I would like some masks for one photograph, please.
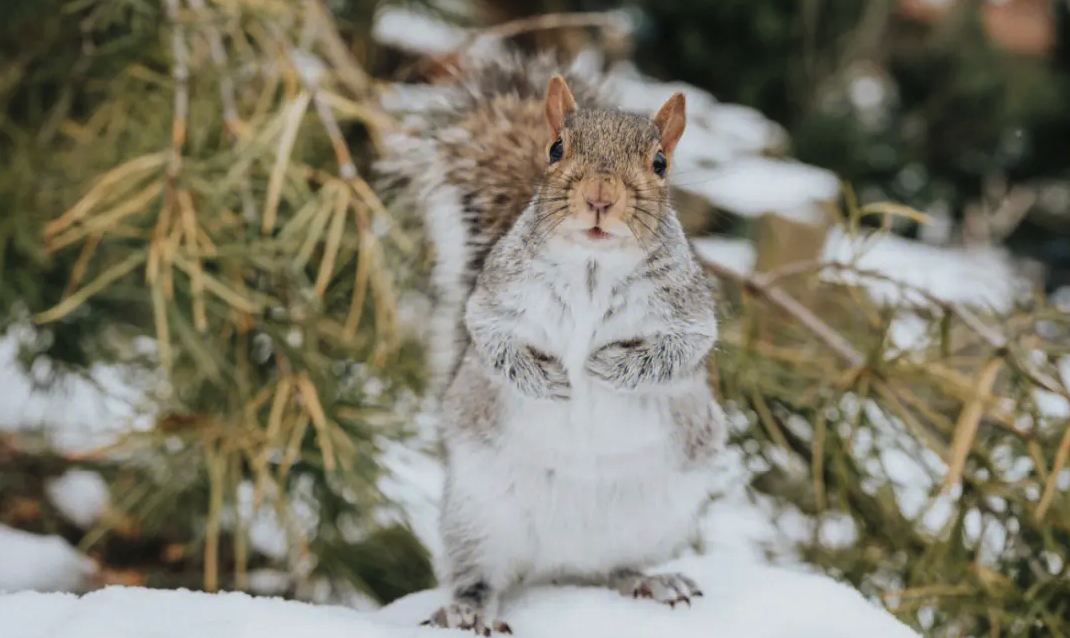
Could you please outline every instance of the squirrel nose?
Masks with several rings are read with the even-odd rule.
[[[605,214],[616,201],[608,201],[604,199],[594,199],[596,200],[587,199],[586,204],[591,211],[600,214]]]

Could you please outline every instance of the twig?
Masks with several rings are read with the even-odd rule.
[[[1007,340],[1004,336],[988,326],[974,313],[960,304],[948,303],[943,306],[950,312],[957,316],[992,347],[997,350],[1003,350],[1007,345]]]
[[[1070,455],[1070,427],[1068,427],[1064,433],[1057,450],[1053,466],[1044,489],[1036,511],[1036,517],[1038,521],[1043,520],[1053,500],[1059,475],[1065,466]]]
[[[851,367],[859,369],[865,365],[865,359],[846,339],[799,302],[779,288],[769,284],[760,277],[742,274],[712,262],[704,262],[706,270],[717,276],[734,281],[749,291],[760,296],[790,316],[813,334]],[[1030,435],[1014,425],[1013,419],[1000,414],[998,406],[993,408],[993,417],[997,423],[1024,439],[1029,439]],[[874,377],[874,388],[887,398],[897,396],[893,389],[886,387],[886,379]],[[1005,348],[995,353],[998,358],[1007,358],[1009,350]],[[989,401],[990,397],[982,397],[981,404],[982,411]],[[844,269],[851,268],[846,265],[829,264]],[[1021,371],[1033,381],[1027,370]],[[1010,364],[1020,368],[1012,359]]]
[[[172,53],[173,57],[172,76],[175,83],[174,100],[174,117],[172,127],[172,143],[167,172],[169,197],[173,197],[173,193],[182,165],[182,151],[186,138],[187,124],[189,108],[189,89],[188,52],[186,47],[184,29],[179,18],[179,0],[164,0],[169,20],[172,26]]]
[[[211,57],[220,74],[220,95],[223,111],[224,125],[232,137],[237,138],[243,126],[239,117],[233,80],[229,72],[226,52],[220,32],[212,22],[207,21],[204,26],[209,46]],[[207,12],[207,7],[204,0],[186,0],[192,10],[199,12]]]
[[[997,357],[988,361],[978,375],[974,389],[974,394],[964,405],[955,428],[955,433],[948,461],[948,471],[944,487],[953,491],[959,488],[969,452],[973,445],[978,427],[984,412],[984,402],[990,393],[999,370],[1001,359]]]
[[[987,324],[973,311],[961,304],[944,300],[925,290],[903,283],[883,273],[839,262],[819,262],[814,259],[791,263],[774,270],[754,275],[752,278],[756,284],[768,288],[781,279],[808,273],[829,270],[846,271],[862,279],[871,279],[896,285],[904,290],[921,297],[934,306],[958,318],[1001,356],[1005,357],[1010,365],[1034,384],[1041,388],[1070,400],[1070,392],[1055,380],[1042,372],[1031,368],[1028,360],[1020,356],[1010,345],[1008,338]]]
[[[552,13],[518,19],[497,25],[473,34],[454,51],[458,53],[470,49],[476,42],[508,39],[526,32],[571,28],[627,29],[627,24],[618,11],[608,11],[604,12],[584,12]]]
[[[219,585],[219,546],[225,491],[226,460],[222,451],[215,441],[204,441],[210,491],[208,516],[205,526],[204,564],[204,584],[205,590],[212,592],[217,590]]]
[[[320,0],[306,0],[306,8],[310,17],[319,23],[319,41],[323,46],[326,57],[331,63],[340,81],[351,91],[354,96],[362,97],[367,95],[371,89],[372,83],[367,74],[360,65],[353,60],[352,55],[338,31],[333,20],[328,18],[329,13]]]
[[[287,57],[295,69],[304,87],[311,95],[318,117],[330,140],[339,166],[339,175],[346,181],[353,179],[357,175],[357,171],[351,154],[340,127],[320,89],[320,81],[324,73],[324,67],[319,58],[309,52],[287,48]]]
[[[852,367],[862,367],[865,362],[864,357],[842,336],[808,309],[781,289],[767,284],[757,278],[739,273],[721,265],[711,262],[703,262],[706,270],[719,277],[735,281],[751,292],[759,294],[781,310],[791,316],[810,331]]]
[[[815,506],[818,512],[824,512],[827,507],[827,499],[824,481],[824,472],[825,440],[827,421],[825,409],[819,409],[816,415],[812,448],[812,477],[815,501]]]
[[[284,129],[278,140],[275,161],[269,178],[262,221],[262,233],[268,235],[273,232],[277,219],[278,208],[285,174],[290,162],[290,158],[297,136],[298,129],[312,96],[306,91],[302,91],[285,107],[284,124]]]

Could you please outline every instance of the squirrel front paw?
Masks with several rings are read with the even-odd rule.
[[[642,364],[642,349],[645,344],[641,339],[628,340],[612,342],[600,348],[591,354],[587,360],[585,366],[586,371],[595,378],[616,388],[627,390],[634,390],[639,384],[639,369]]]
[[[512,630],[505,622],[498,620],[488,622],[483,616],[477,606],[471,603],[462,601],[454,601],[433,613],[430,618],[422,622],[420,626],[430,626],[448,629],[470,630],[480,636],[490,636],[495,633],[502,634],[512,634]]]
[[[530,396],[543,399],[566,400],[570,398],[571,388],[567,371],[560,360],[528,345],[514,367],[513,373],[509,375],[511,379],[521,391]]]

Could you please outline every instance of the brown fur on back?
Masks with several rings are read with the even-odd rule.
[[[465,191],[465,207],[472,214],[470,236],[485,234],[487,242],[492,243],[507,232],[532,197],[546,165],[545,150],[549,141],[542,100],[520,98],[516,94],[495,96],[460,121],[457,126],[469,134],[469,138],[455,143],[447,142],[442,147],[443,156],[449,159],[446,179]]]

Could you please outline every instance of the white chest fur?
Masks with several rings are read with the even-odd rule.
[[[604,318],[614,300],[612,289],[635,264],[614,263],[620,256],[599,260],[579,252],[574,259],[548,265],[536,285],[523,292],[533,307],[559,309],[538,314],[546,320],[526,327],[526,338],[561,357],[570,375],[572,394],[567,403],[532,399],[505,385],[501,390],[510,394],[501,435],[493,449],[474,444],[452,451],[457,458],[453,465],[455,488],[471,499],[467,504],[480,509],[486,530],[487,563],[501,572],[495,576],[507,581],[517,576],[535,578],[565,574],[598,575],[623,566],[637,568],[666,559],[687,540],[702,502],[708,497],[709,471],[689,469],[672,424],[667,397],[618,393],[597,383],[584,372],[584,363],[593,346],[606,340],[606,331],[614,333],[613,338],[627,338],[629,329],[639,330],[645,314],[641,303],[623,305],[609,327]]]

